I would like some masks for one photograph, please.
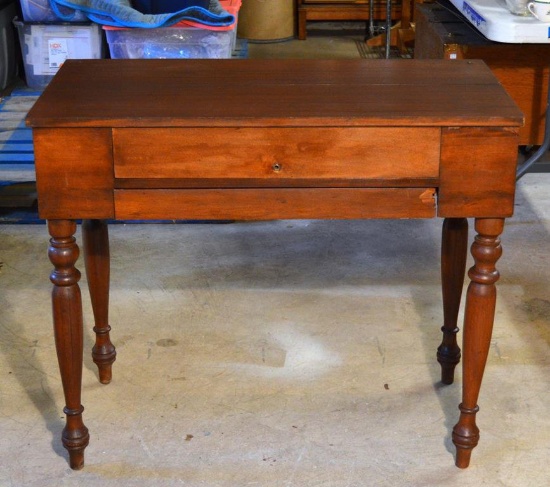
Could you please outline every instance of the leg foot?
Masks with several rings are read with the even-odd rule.
[[[455,465],[460,468],[466,468],[469,466],[472,450],[477,446],[479,439],[479,430],[475,422],[475,416],[479,409],[477,406],[472,409],[467,409],[461,404],[459,408],[461,412],[459,423],[453,429],[452,439],[457,449]]]
[[[63,431],[62,436],[62,440],[64,447],[68,450],[69,458],[70,468],[74,470],[79,470],[83,468],[84,464],[84,451],[89,442],[89,434],[87,429],[82,420],[82,411],[85,409],[82,407],[78,410],[72,411],[67,408],[63,409],[67,417],[67,425]]]
[[[105,384],[109,384],[112,380],[112,364],[103,365],[97,363],[97,358],[96,360],[94,356],[94,361],[98,366],[98,371],[99,379],[100,383]]]
[[[69,450],[69,454],[70,458],[69,462],[71,470],[81,470],[84,466],[84,454],[83,450],[76,451],[74,450]]]
[[[471,448],[465,448],[457,447],[457,451],[455,465],[459,468],[465,469],[465,468],[469,467],[472,450]]]

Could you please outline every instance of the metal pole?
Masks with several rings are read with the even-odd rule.
[[[386,0],[386,33],[385,54],[385,58],[388,59],[390,58],[391,36],[391,13],[392,5],[391,0]]]
[[[374,36],[374,0],[369,0],[369,39],[372,39]]]

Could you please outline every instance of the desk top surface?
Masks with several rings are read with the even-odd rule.
[[[252,126],[379,126],[389,125],[440,126],[519,126],[522,122],[522,114],[484,63],[480,61],[402,60],[68,60],[28,114],[27,125],[34,127],[123,127],[218,126],[229,127]]]

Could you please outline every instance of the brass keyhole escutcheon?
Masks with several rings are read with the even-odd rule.
[[[276,172],[280,172],[282,169],[282,164],[278,163],[274,163],[272,166],[273,171]]]

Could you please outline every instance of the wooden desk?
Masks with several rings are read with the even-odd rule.
[[[464,379],[460,418],[453,432],[458,467],[466,467],[479,436],[475,420],[477,400],[489,346],[495,308],[497,272],[495,264],[501,254],[500,237],[505,219],[513,213],[518,130],[523,116],[482,61],[304,61],[247,60],[236,61],[118,60],[67,61],[31,111],[26,122],[33,127],[40,216],[49,220],[55,338],[66,401],[66,426],[61,436],[73,469],[82,468],[89,435],[82,419],[81,386],[83,335],[79,272],[74,266],[80,252],[75,240],[76,219],[82,219],[85,260],[93,306],[97,340],[92,353],[103,383],[110,383],[115,351],[109,337],[108,309],[109,289],[109,249],[106,219],[271,219],[444,218],[442,246],[443,340],[437,354],[444,383],[451,383],[461,353],[456,341],[458,311],[464,277],[467,243],[467,217],[475,218],[474,259],[466,301],[463,353]]]

